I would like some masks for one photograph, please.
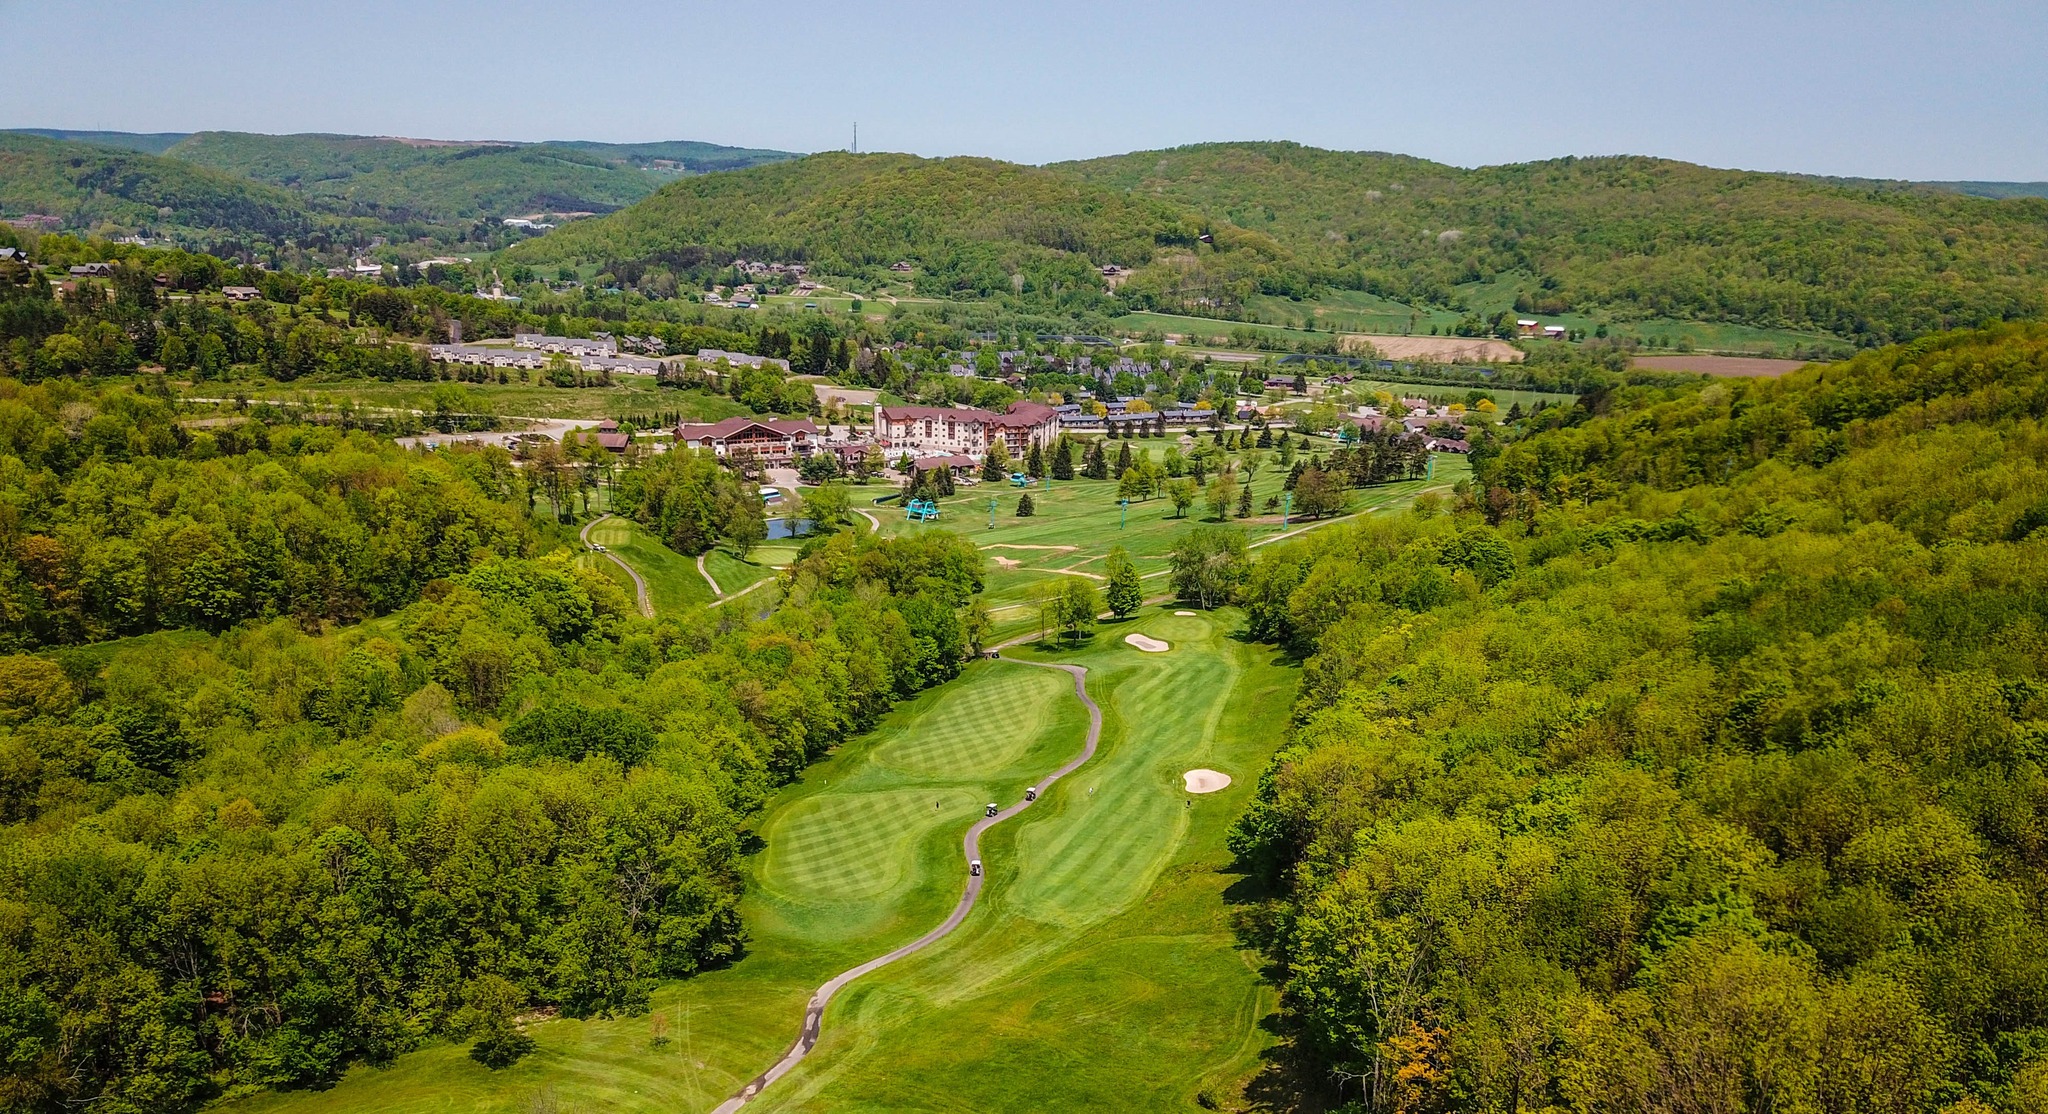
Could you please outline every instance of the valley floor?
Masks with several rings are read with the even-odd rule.
[[[1106,713],[1100,753],[1025,813],[991,830],[983,846],[989,884],[968,922],[934,947],[853,983],[832,1003],[817,1049],[748,1108],[765,1111],[930,1110],[1186,1110],[1202,1092],[1223,1105],[1260,1066],[1273,995],[1229,929],[1230,904],[1247,898],[1223,839],[1282,735],[1297,671],[1235,634],[1239,616],[1150,610],[1072,650],[1010,652],[1087,666],[1089,691]],[[346,1111],[709,1110],[778,1058],[794,1038],[810,990],[837,972],[916,937],[943,919],[962,889],[958,837],[990,801],[1008,802],[1079,750],[1087,719],[1064,674],[997,661],[972,664],[961,678],[897,709],[879,729],[805,772],[758,820],[762,849],[747,862],[749,953],[731,967],[660,988],[649,1016],[608,1020],[542,1020],[528,1026],[538,1050],[511,1068],[492,1073],[469,1060],[462,1045],[434,1046],[383,1068],[358,1068],[330,1091],[255,1096],[232,1109],[300,1114]],[[1181,774],[1198,767],[1229,774],[1228,789],[1199,797],[1183,792]],[[1142,653],[1123,640],[1136,632],[1168,643],[1167,653]]]

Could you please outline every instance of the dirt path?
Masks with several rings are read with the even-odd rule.
[[[602,556],[607,557],[627,573],[635,586],[638,608],[644,617],[650,618],[654,617],[654,610],[646,582],[640,574],[621,558],[607,551]],[[592,520],[584,526],[580,534],[580,538],[588,547],[590,531],[601,522],[613,516],[608,513]]]
[[[969,873],[964,894],[949,917],[925,936],[841,973],[819,987],[807,1004],[799,1037],[782,1059],[714,1110],[714,1114],[732,1114],[797,1065],[814,1046],[821,1032],[822,1016],[831,998],[850,981],[926,948],[952,933],[969,916],[986,878]],[[1102,725],[1102,711],[1085,690],[1086,668],[1074,665],[1002,659],[1016,664],[1065,671],[1073,676],[1076,695],[1087,708],[1091,720],[1080,755],[1036,783],[1034,796],[1042,796],[1050,786],[1086,763],[1096,752]],[[1028,798],[981,819],[969,828],[962,843],[965,862],[971,863],[979,859],[979,839],[985,830],[1027,809],[1033,801]]]

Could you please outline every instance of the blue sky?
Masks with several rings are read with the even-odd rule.
[[[800,150],[844,147],[857,119],[863,148],[1050,161],[1209,140],[1284,138],[1325,147],[1398,151],[1466,166],[1560,156],[1637,152],[1754,169],[1908,178],[2048,179],[2048,3],[1974,2],[1462,3],[1218,3],[749,2],[476,3],[447,1],[0,0],[0,36],[11,72],[0,95],[0,125],[159,131],[325,131],[444,138],[693,139]]]

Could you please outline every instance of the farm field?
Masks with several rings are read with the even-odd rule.
[[[1128,624],[1108,624],[1082,647],[1024,654],[1088,666],[1090,692],[1106,712],[1101,749],[1091,763],[1052,789],[1033,809],[991,831],[983,849],[991,881],[972,917],[949,939],[851,985],[828,1012],[823,1039],[807,1060],[752,1105],[757,1110],[1039,1110],[1095,1105],[1114,1088],[1121,1110],[1187,1110],[1201,1090],[1229,1091],[1258,1068],[1274,999],[1230,933],[1227,893],[1238,880],[1222,840],[1282,735],[1297,671],[1234,637],[1235,613],[1182,617],[1154,608]],[[380,1068],[359,1067],[328,1091],[259,1094],[221,1108],[269,1114],[375,1111],[708,1110],[773,1061],[793,1038],[809,991],[832,974],[918,935],[943,918],[961,891],[958,837],[987,800],[1007,801],[1078,750],[1087,719],[1066,675],[1007,662],[984,662],[893,712],[880,728],[812,767],[760,816],[761,850],[746,861],[749,953],[732,966],[660,988],[649,1017],[531,1022],[536,1052],[496,1073],[470,1061],[462,1044],[437,1045]],[[1234,784],[1213,796],[1187,797],[1179,774],[1196,766],[1229,773]],[[1136,631],[1168,642],[1169,653],[1138,653],[1122,641]]]

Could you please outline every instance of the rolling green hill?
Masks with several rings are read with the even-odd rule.
[[[278,136],[230,132],[200,132],[167,149],[166,156],[297,190],[322,206],[367,216],[446,223],[548,210],[575,212],[609,212],[647,196],[665,182],[683,174],[740,167],[793,157],[788,153],[682,141],[633,145],[570,142],[539,144],[446,142],[320,134]]]
[[[142,153],[23,134],[0,134],[0,213],[10,216],[38,213],[62,217],[69,228],[150,229],[162,233],[187,233],[210,239],[252,236],[277,239],[306,236],[327,220],[290,191],[183,162]]]
[[[622,213],[570,226],[512,249],[511,257],[524,261],[651,262],[686,268],[735,256],[811,262],[836,274],[881,269],[900,259],[918,264],[914,281],[921,293],[1035,292],[1063,282],[1066,290],[1101,288],[1100,263],[1143,264],[1167,248],[1192,246],[1201,229],[1185,208],[1097,186],[1039,169],[979,158],[922,159],[914,156],[829,153],[725,174],[682,179]]]
[[[0,133],[0,215],[47,214],[63,217],[67,228],[274,239],[300,239],[316,229],[352,224],[365,234],[416,236],[439,227],[446,239],[462,236],[474,221],[537,211],[610,212],[638,200],[678,177],[790,158],[790,153],[683,141],[628,145],[576,142],[539,144],[451,143],[318,134],[279,136],[226,132],[145,134],[24,130]]]
[[[686,269],[739,256],[811,261],[830,273],[857,274],[910,259],[921,295],[1044,293],[1057,276],[1069,291],[1102,287],[1094,267],[1111,262],[1140,268],[1113,300],[1118,307],[1238,318],[1261,296],[1352,289],[1447,314],[1537,313],[1571,321],[1671,319],[1831,335],[1871,345],[1962,324],[2048,313],[2048,199],[1989,200],[1924,187],[1875,189],[1636,157],[1572,159],[1466,170],[1394,154],[1325,151],[1282,142],[1203,145],[1034,168],[978,159],[829,154],[671,185],[626,211],[518,247],[528,261],[660,264]]]
[[[1465,170],[1388,154],[1326,151],[1283,143],[1201,144],[1058,165],[1049,169],[1079,180],[1184,205],[1273,238],[1321,280],[1417,303],[1448,302],[1456,285],[1510,272],[1528,275],[1524,311],[1553,312],[1600,307],[1627,314],[1815,329],[1871,342],[1987,319],[2043,313],[2042,280],[2048,273],[2048,200],[1994,201],[1932,190],[1853,189],[1780,175],[1714,169],[1667,160],[1633,157],[1557,160]]]
[[[44,138],[91,144],[150,154],[159,154],[188,137],[189,133],[137,133],[110,131],[22,128],[0,130],[6,133],[40,136]]]

